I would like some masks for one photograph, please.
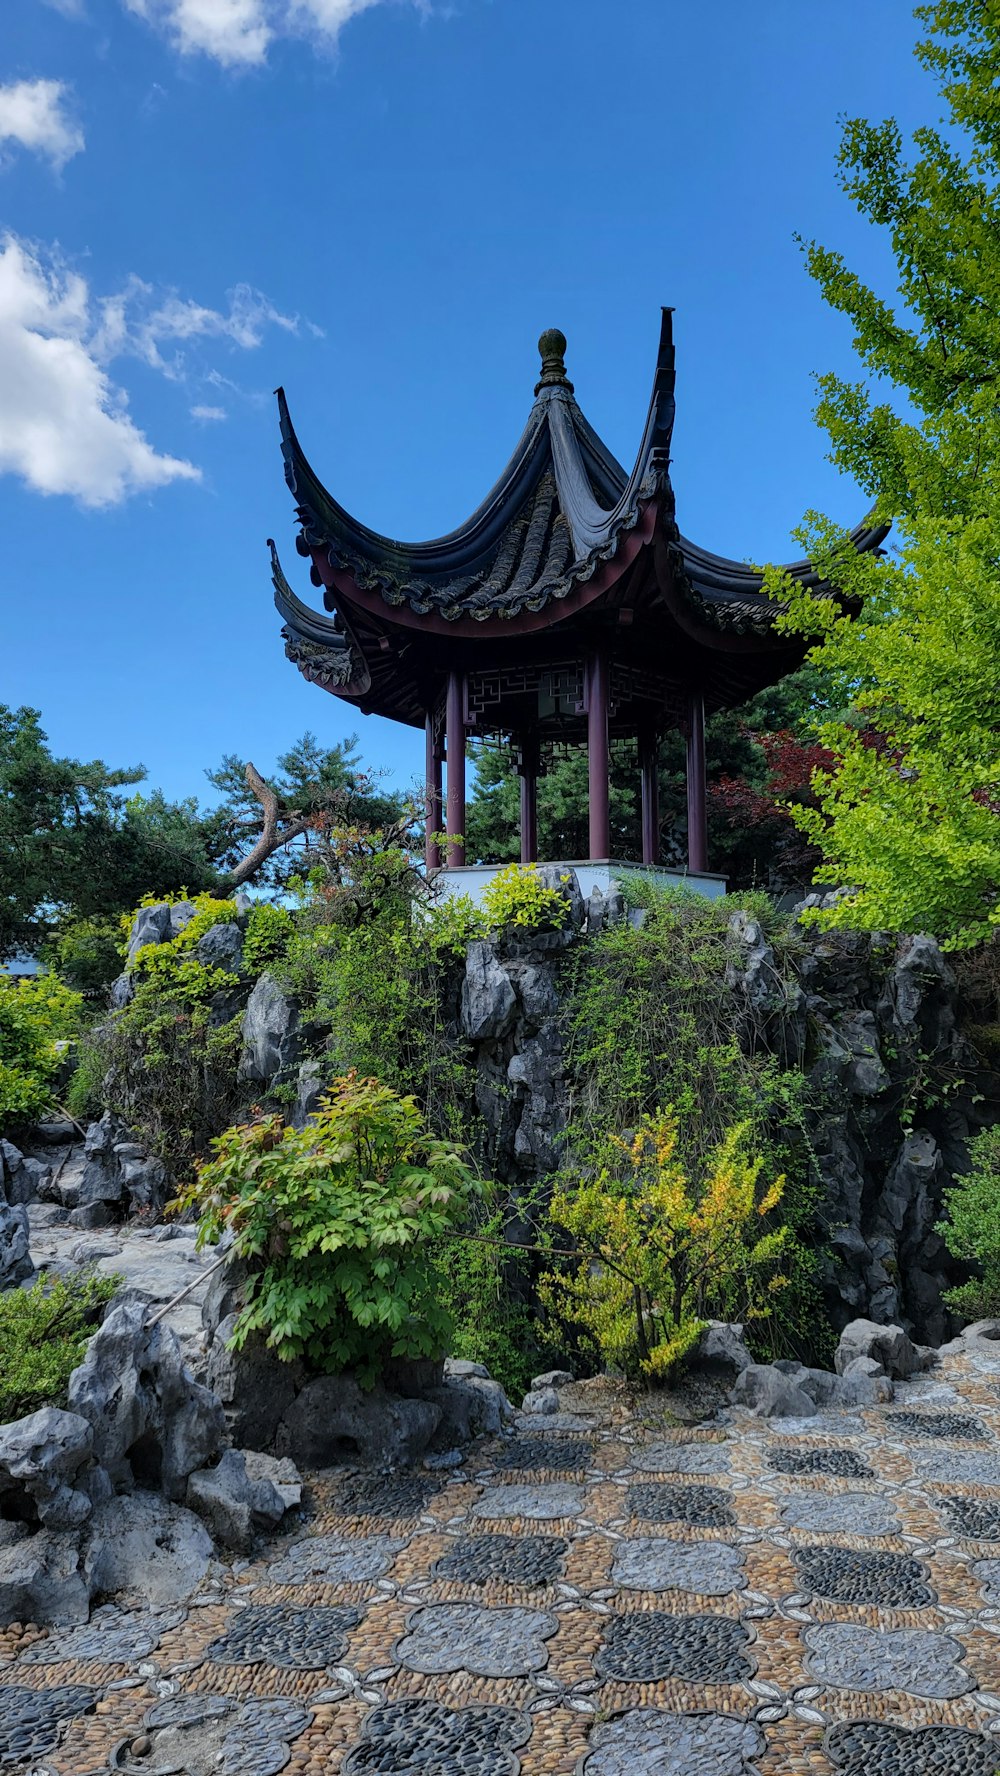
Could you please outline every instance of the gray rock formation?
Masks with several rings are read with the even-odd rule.
[[[301,1498],[301,1479],[292,1462],[228,1448],[214,1468],[199,1470],[188,1478],[186,1505],[205,1521],[215,1542],[237,1551],[246,1551],[251,1547],[254,1535],[278,1527],[287,1510],[298,1505]]]
[[[30,1253],[30,1234],[27,1210],[23,1205],[10,1205],[0,1201],[0,1292],[16,1287],[29,1280],[34,1274],[34,1266]]]
[[[161,1490],[169,1500],[183,1500],[189,1475],[205,1465],[220,1451],[225,1427],[223,1406],[212,1392],[195,1382],[184,1364],[176,1336],[162,1322],[147,1330],[148,1307],[144,1301],[131,1299],[112,1309],[90,1343],[83,1362],[71,1375],[68,1393],[69,1409],[89,1421],[94,1430],[94,1454],[107,1471],[116,1490],[129,1490],[133,1485]]]
[[[718,1379],[732,1382],[752,1364],[753,1359],[744,1342],[742,1324],[712,1321],[708,1324],[691,1354],[688,1365],[693,1369]]]
[[[272,974],[266,971],[258,979],[250,995],[242,1021],[243,1050],[240,1063],[240,1075],[243,1079],[269,1084],[298,1064],[300,1057],[301,1042],[297,1011]]]
[[[483,940],[469,944],[462,990],[461,1013],[463,1034],[473,1042],[496,1041],[507,1035],[513,1026],[517,1011],[517,998],[509,976],[498,960],[494,945]]]
[[[159,1494],[139,1491],[129,1496],[115,1498],[94,1510],[84,1551],[83,1572],[87,1595],[123,1595],[138,1598],[146,1608],[159,1608],[188,1599],[205,1577],[214,1549],[203,1522],[187,1510],[166,1502]]]
[[[305,1467],[325,1468],[347,1463],[383,1466],[409,1466],[421,1459],[441,1421],[441,1408],[429,1400],[400,1398],[377,1387],[365,1392],[351,1375],[329,1375],[307,1382],[283,1417],[275,1438],[275,1450]]]
[[[207,966],[220,969],[236,975],[241,971],[243,962],[243,937],[237,922],[218,922],[212,926],[198,940],[194,950],[198,959]]]
[[[842,1332],[834,1360],[838,1375],[858,1374],[857,1363],[862,1360],[873,1362],[882,1373],[892,1379],[906,1379],[930,1366],[934,1359],[934,1354],[914,1344],[901,1326],[881,1325],[866,1319],[857,1319],[848,1324]]]
[[[47,1406],[26,1417],[0,1427],[0,1518],[26,1523],[37,1522],[52,1530],[75,1529],[90,1517],[92,1506],[88,1493],[77,1486],[79,1471],[90,1464],[93,1448],[93,1429],[87,1420],[71,1412]]]
[[[41,1528],[36,1534],[25,1533],[10,1539],[0,1538],[0,1627],[28,1621],[45,1625],[68,1626],[88,1620],[91,1590],[81,1566],[79,1533],[74,1535]]]

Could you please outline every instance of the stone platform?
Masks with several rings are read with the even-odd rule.
[[[1000,1767],[1000,1345],[969,1341],[881,1408],[765,1423],[735,1413],[724,1423],[681,1429],[652,1404],[591,1384],[564,1392],[558,1416],[522,1420],[516,1435],[473,1450],[458,1473],[328,1474],[314,1477],[301,1527],[167,1616],[110,1607],[78,1630],[0,1633],[0,1766],[22,1772],[91,1776],[107,1770],[247,1776],[557,1776],[993,1776]]]

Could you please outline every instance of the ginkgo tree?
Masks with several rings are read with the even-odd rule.
[[[997,410],[1000,344],[1000,10],[975,0],[936,0],[915,14],[925,32],[914,53],[938,83],[945,110],[941,125],[916,130],[909,156],[895,121],[846,123],[839,158],[841,184],[863,215],[886,233],[898,270],[896,301],[886,301],[849,269],[840,255],[814,242],[805,245],[807,264],[828,303],[852,321],[855,347],[869,377],[890,387],[889,399],[875,399],[870,385],[821,376],[818,417],[831,439],[831,457],[871,495],[874,516],[894,524],[884,556],[856,557],[837,528],[811,513],[801,533],[808,550],[844,596],[836,601],[797,591],[772,569],[770,589],[789,603],[780,625],[813,637],[811,661],[827,675],[830,707],[847,712],[824,722],[817,735],[835,762],[813,776],[818,808],[799,807],[793,817],[826,857],[818,878],[848,890],[818,917],[831,924],[930,931],[955,947],[977,942],[1000,923],[1000,422]]]

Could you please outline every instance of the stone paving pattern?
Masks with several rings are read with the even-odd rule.
[[[234,1776],[586,1776],[997,1776],[1000,1750],[1000,1356],[971,1345],[905,1385],[889,1407],[766,1423],[736,1412],[724,1423],[676,1428],[651,1404],[603,1382],[566,1390],[557,1422],[523,1424],[513,1436],[474,1449],[452,1474],[313,1475],[295,1531],[227,1568],[180,1612],[106,1606],[83,1629],[0,1631],[0,1770],[26,1776],[96,1776],[105,1771],[225,1771]]]

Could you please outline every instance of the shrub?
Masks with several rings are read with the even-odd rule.
[[[700,1187],[692,1184],[678,1156],[677,1119],[670,1110],[646,1117],[631,1142],[614,1141],[616,1163],[556,1192],[549,1211],[553,1226],[576,1239],[580,1255],[571,1268],[553,1271],[543,1280],[543,1299],[572,1324],[581,1328],[604,1362],[628,1375],[663,1379],[694,1345],[710,1315],[753,1320],[787,1281],[779,1269],[788,1241],[788,1228],[766,1224],[783,1197],[783,1177],[761,1188],[762,1158],[747,1156],[745,1128],[731,1129],[706,1168]]]
[[[200,1205],[199,1241],[214,1244],[226,1229],[233,1233],[235,1254],[251,1263],[247,1303],[235,1327],[234,1346],[259,1333],[285,1361],[304,1356],[315,1369],[331,1373],[351,1365],[367,1385],[374,1382],[386,1357],[438,1356],[446,1349],[451,1322],[436,1292],[432,1242],[461,1220],[477,1187],[458,1146],[431,1136],[415,1100],[353,1073],[335,1081],[311,1123],[302,1130],[284,1128],[277,1116],[228,1130],[213,1143],[213,1158],[199,1169],[198,1182],[181,1201]]]
[[[769,1299],[766,1310],[747,1327],[752,1348],[762,1358],[781,1356],[821,1359],[832,1355],[833,1335],[823,1310],[818,1280],[824,1231],[818,1223],[821,1188],[810,1131],[816,1090],[797,1065],[785,1065],[768,1050],[765,1009],[753,1014],[739,995],[726,988],[730,917],[736,908],[760,919],[776,956],[775,996],[780,1000],[788,955],[798,941],[787,920],[761,897],[739,896],[711,902],[688,891],[664,890],[653,879],[629,877],[628,891],[646,910],[640,929],[626,923],[567,953],[563,966],[566,985],[566,1072],[572,1094],[566,1144],[589,1174],[617,1166],[615,1141],[629,1140],[645,1119],[670,1104],[676,1116],[677,1159],[690,1179],[703,1178],[732,1127],[745,1127],[747,1150],[763,1157],[765,1175],[786,1177],[780,1212],[788,1230],[783,1268],[789,1285]]]
[[[438,1290],[453,1323],[451,1353],[456,1357],[484,1364],[512,1398],[523,1396],[533,1376],[547,1369],[566,1366],[566,1343],[561,1337],[555,1345],[548,1338],[547,1325],[538,1313],[532,1255],[507,1242],[507,1230],[515,1214],[521,1222],[530,1206],[521,1195],[514,1204],[494,1193],[496,1187],[488,1187],[472,1202],[470,1214],[455,1237],[442,1241],[437,1256]]]
[[[243,940],[244,967],[250,975],[258,975],[286,956],[295,929],[293,916],[289,909],[267,902],[261,902],[254,906],[249,913]]]
[[[559,930],[564,926],[569,912],[568,902],[558,889],[549,887],[543,882],[536,866],[512,863],[492,878],[483,891],[481,899],[483,913],[489,928],[500,930],[506,927],[534,930]]]
[[[46,1405],[65,1407],[69,1376],[82,1359],[86,1343],[121,1282],[121,1277],[76,1276],[66,1280],[36,1282],[30,1289],[14,1289],[0,1295],[0,1424],[28,1415]]]
[[[1000,1314],[1000,1124],[981,1132],[969,1144],[970,1171],[945,1193],[944,1204],[948,1218],[936,1227],[952,1257],[977,1264],[982,1274],[944,1293],[944,1300],[952,1310],[968,1321]]]
[[[123,949],[119,919],[115,917],[93,916],[73,920],[60,930],[43,952],[44,958],[73,989],[96,994],[109,985],[123,968]]]
[[[136,954],[130,968],[134,986],[134,998],[93,1032],[87,1046],[94,1050],[78,1089],[90,1092],[99,1078],[106,1104],[180,1175],[235,1115],[238,1101],[237,1067],[241,1044],[239,1004],[234,1007],[229,996],[241,984],[232,972],[204,963],[195,952],[198,941],[214,924],[231,922],[239,916],[234,901],[205,894],[195,897],[196,914],[176,937],[163,944],[146,944]],[[131,928],[131,917],[124,918],[123,930]]]
[[[0,974],[0,1130],[39,1118],[52,1103],[52,1086],[63,1057],[57,1044],[74,1036],[79,1026],[83,999],[52,974],[19,981]]]

